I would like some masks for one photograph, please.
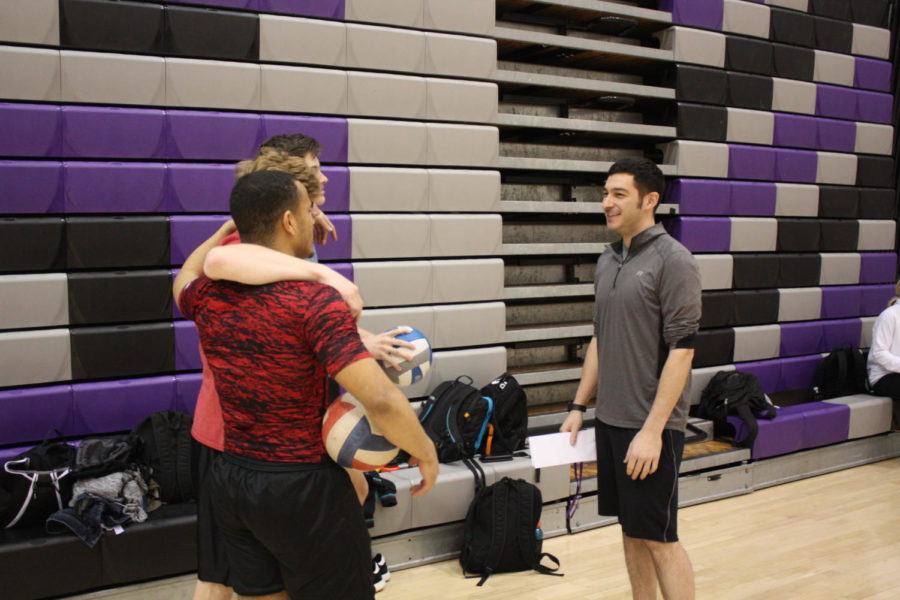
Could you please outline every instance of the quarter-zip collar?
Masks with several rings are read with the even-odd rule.
[[[666,232],[661,223],[657,223],[634,236],[625,259],[622,258],[624,244],[622,238],[611,245],[618,262],[623,262],[639,251],[643,247],[647,245],[653,240]]]

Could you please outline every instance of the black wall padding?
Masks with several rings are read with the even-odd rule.
[[[174,329],[171,322],[160,323],[98,327],[72,328],[70,333],[71,345],[72,375],[74,379],[89,379],[123,377],[171,372],[175,370]]]
[[[778,254],[733,254],[733,287],[737,289],[747,289],[774,288],[778,287],[779,261]]]
[[[859,223],[855,220],[823,220],[821,223],[821,250],[824,252],[854,252],[858,249],[859,233]]]
[[[894,183],[894,162],[892,158],[882,156],[862,155],[858,155],[857,170],[857,185],[867,187],[893,187]]]
[[[772,102],[773,81],[771,77],[734,72],[727,72],[728,88],[728,106],[759,110],[771,110]]]
[[[815,34],[816,48],[833,52],[849,54],[852,48],[853,28],[852,24],[846,21],[839,21],[824,17],[815,17]]]
[[[64,269],[66,264],[65,223],[62,218],[26,218],[0,217],[0,272],[26,272]]]
[[[166,8],[166,29],[165,52],[181,56],[243,60],[259,60],[259,18],[257,14],[220,11],[213,9],[170,6]]]
[[[852,20],[852,14],[850,5],[858,0],[810,0],[809,6],[809,10],[812,14],[822,16],[848,21]]]
[[[734,293],[734,325],[741,326],[777,323],[778,319],[779,305],[779,293],[777,289],[770,289],[766,290],[739,290]]]
[[[858,218],[860,207],[860,192],[857,188],[845,186],[835,186],[821,185],[819,188],[819,206],[818,213],[820,217],[829,218]]]
[[[68,275],[68,285],[69,319],[71,324],[89,324],[116,323],[166,320],[172,318],[171,293],[171,276],[168,270],[151,270],[147,271],[129,271],[72,273]]]
[[[170,263],[169,250],[169,230],[167,218],[163,216],[71,217],[67,219],[67,227],[68,267],[76,269],[90,269],[166,266]]]
[[[820,230],[819,223],[816,219],[784,218],[778,220],[777,245],[777,252],[818,252],[820,243]]]
[[[776,287],[811,287],[819,285],[821,269],[821,257],[817,252],[808,254],[783,254],[779,256],[779,272]]]
[[[727,74],[722,70],[679,64],[674,71],[675,75],[676,99],[680,101],[698,102],[706,104],[725,105],[727,101]]]
[[[879,27],[890,27],[890,0],[854,0],[849,2],[852,14],[853,21],[862,24]]]
[[[771,75],[773,62],[772,47],[770,41],[732,36],[727,36],[726,43],[726,69],[765,75]]]
[[[714,328],[729,327],[734,325],[734,291],[723,291],[703,292],[702,297],[702,314],[700,322],[700,328]]]
[[[735,334],[733,329],[729,328],[713,329],[699,331],[695,339],[695,352],[693,362],[693,367],[704,367],[731,363],[733,359]]]
[[[100,0],[60,0],[60,38],[62,47],[67,48],[102,50],[156,54],[161,53],[164,17],[164,10],[161,4]]]
[[[859,195],[860,199],[859,206],[859,218],[864,219],[892,219],[896,218],[896,195],[894,190],[890,189],[859,189]]]
[[[798,11],[772,7],[770,14],[770,37],[772,41],[798,46],[813,48],[815,43],[814,17]]]
[[[812,81],[814,76],[815,58],[814,50],[797,46],[777,44],[772,44],[773,58],[773,75],[777,77],[805,81]]]
[[[677,135],[679,139],[701,140],[705,141],[724,142],[727,137],[727,108],[720,106],[712,106],[683,103],[679,102],[677,108]]]

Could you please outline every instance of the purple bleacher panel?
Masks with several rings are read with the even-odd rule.
[[[821,318],[826,319],[832,319],[858,316],[860,312],[861,300],[860,296],[861,288],[857,286],[822,287]]]
[[[0,156],[21,157],[41,156],[52,157],[60,156],[62,133],[60,107],[53,105],[0,103]]]
[[[776,184],[769,182],[745,182],[737,181],[730,184],[731,199],[731,214],[747,216],[771,216],[775,214],[777,191]]]
[[[145,213],[163,211],[165,207],[167,184],[167,166],[163,163],[64,162],[64,210],[68,213],[127,213],[134,212]]]
[[[816,148],[817,134],[817,123],[815,117],[783,113],[775,113],[773,145],[780,146],[803,148]]]
[[[727,215],[732,214],[730,207],[730,182],[717,180],[685,179],[676,179],[668,183],[664,197],[665,202],[679,204],[679,213],[685,215]]]
[[[316,245],[316,251],[320,260],[349,260],[352,256],[352,220],[350,215],[342,214],[328,214],[335,228],[339,239],[336,241],[329,236],[326,245]]]
[[[755,460],[789,453],[801,449],[804,422],[802,412],[798,410],[796,406],[778,408],[778,415],[773,420],[757,419],[758,429],[758,434],[751,448],[751,457]],[[745,440],[749,431],[746,423],[739,417],[730,415],[727,419],[735,430],[735,440],[739,442]]]
[[[228,215],[212,215],[208,216],[173,216],[169,218],[170,226],[171,265],[181,265],[189,254],[214,233],[228,219]]]
[[[261,118],[259,114],[247,113],[215,112],[166,110],[169,135],[169,157],[176,158],[212,160],[239,160],[254,157],[261,139]]]
[[[860,310],[859,314],[863,316],[874,316],[879,314],[887,307],[888,303],[895,294],[895,287],[890,283],[885,285],[860,286],[861,302]]]
[[[78,106],[63,106],[62,111],[62,135],[64,156],[79,158],[108,158],[112,159],[131,158],[153,159],[166,157],[168,148],[166,137],[166,112],[159,109],[145,109]]]
[[[800,446],[805,449],[846,441],[849,435],[850,406],[843,404],[836,404],[824,402],[812,402],[799,405],[804,408],[802,412],[804,420],[803,435]]]
[[[0,161],[0,213],[15,214],[48,213],[63,213],[63,167],[61,162],[53,161]]]
[[[823,328],[824,350],[829,352],[844,347],[858,347],[861,339],[862,324],[859,318],[852,318],[827,321],[823,322]]]
[[[894,282],[897,269],[897,253],[860,253],[861,261],[859,283],[864,284]]]
[[[784,323],[780,324],[781,332],[779,356],[793,356],[816,353],[825,351],[824,335],[821,321],[810,321],[812,322]]]
[[[74,435],[90,435],[131,430],[150,414],[162,410],[170,410],[175,408],[175,377],[166,375],[157,377],[76,384],[72,385],[74,400]]]
[[[756,376],[763,391],[768,394],[778,391],[777,387],[780,379],[780,362],[777,360],[765,360],[740,363],[735,364],[736,369],[741,372],[751,373]]]
[[[818,154],[814,151],[810,151],[779,148],[773,150],[775,157],[775,181],[787,182],[815,183],[818,164]]]
[[[275,135],[300,133],[316,139],[321,145],[319,156],[320,161],[347,163],[348,135],[348,124],[346,119],[342,118],[314,117],[271,114],[262,114],[262,142]]]
[[[724,0],[659,0],[658,9],[672,13],[672,23],[718,30],[722,30],[724,11]]]
[[[729,144],[728,179],[772,180],[775,176],[775,155],[772,149],[767,147]]]
[[[341,275],[352,281],[353,281],[353,264],[349,262],[338,262],[336,263],[328,263],[327,266],[337,272]]]
[[[73,398],[71,386],[66,385],[0,391],[0,445],[20,444],[28,442],[39,442],[54,431],[58,430],[65,435],[69,434],[66,428],[72,418]]]
[[[858,119],[862,121],[866,121],[889,124],[892,122],[893,96],[889,94],[860,90],[856,90],[858,109]]]
[[[175,348],[176,354],[176,369],[180,371],[201,369],[202,365],[199,353],[199,337],[195,324],[191,321],[178,321],[174,323]]]
[[[345,0],[257,0],[257,9],[261,12],[274,12],[315,17],[320,17],[343,20],[345,13]]]
[[[728,252],[730,245],[730,220],[725,217],[679,217],[664,222],[671,235],[693,252]]]
[[[350,176],[348,167],[336,167],[330,166],[322,168],[322,172],[329,180],[325,187],[326,202],[323,208],[327,212],[345,212],[349,211],[350,188]]]
[[[858,118],[858,99],[859,95],[857,90],[836,86],[824,84],[817,84],[816,107],[816,115],[830,117],[854,120]]]
[[[165,0],[170,4],[176,4],[187,3],[208,6],[254,10],[258,9],[258,0]]]
[[[194,413],[199,392],[202,382],[202,373],[183,373],[175,376],[176,382],[176,400],[175,409],[194,415]]]
[[[823,118],[819,118],[817,125],[817,142],[816,146],[818,149],[851,153],[855,151],[856,137],[856,122]]]
[[[819,354],[811,354],[811,355],[787,358],[781,359],[781,372],[778,387],[778,391],[784,391],[805,389],[809,389],[814,385],[816,374],[823,357]]]
[[[854,87],[885,92],[891,91],[892,73],[891,62],[872,58],[859,57],[855,57],[854,83]]]
[[[230,193],[235,181],[235,164],[186,164],[172,163],[168,165],[169,174],[167,202],[168,212],[203,212],[228,213]]]

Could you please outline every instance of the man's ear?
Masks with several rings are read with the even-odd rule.
[[[652,208],[654,213],[658,205],[660,200],[660,194],[654,191],[647,194],[644,198],[644,203],[647,208]]]
[[[282,215],[282,217],[280,220],[280,225],[286,233],[292,236],[296,234],[296,225],[293,214],[290,210],[285,210]]]

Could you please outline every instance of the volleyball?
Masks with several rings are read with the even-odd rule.
[[[335,462],[344,467],[365,471],[374,470],[387,464],[397,456],[399,449],[386,439],[369,421],[365,410],[361,403],[346,392],[329,406],[323,418],[322,437],[326,452]]]
[[[433,359],[430,343],[425,335],[417,329],[407,326],[400,326],[394,329],[403,329],[408,331],[397,335],[395,339],[412,343],[416,348],[410,352],[414,354],[411,359],[398,363],[402,371],[397,371],[388,361],[382,361],[382,366],[385,372],[394,383],[401,387],[406,387],[418,382],[429,372]],[[405,352],[409,352],[408,348],[400,348]]]

